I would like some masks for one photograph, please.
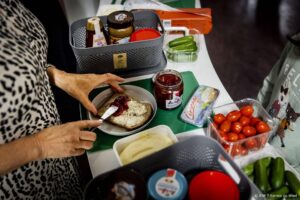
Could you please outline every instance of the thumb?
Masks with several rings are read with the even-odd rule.
[[[86,109],[95,115],[97,115],[97,110],[94,104],[86,97],[82,97],[80,100],[80,101]]]

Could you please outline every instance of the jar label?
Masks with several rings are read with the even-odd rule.
[[[172,198],[176,197],[180,187],[178,180],[176,178],[176,170],[170,169],[168,169],[167,172],[166,176],[159,179],[156,184],[155,187],[156,192],[158,193],[160,197],[167,198]],[[171,171],[171,175],[170,173]]]
[[[113,57],[114,69],[123,69],[127,68],[127,53],[119,53],[117,54],[113,54]]]
[[[121,14],[115,15],[115,20],[118,21],[124,21],[127,17],[127,15],[123,13],[119,13]]]
[[[172,94],[172,99],[166,100],[166,108],[169,109],[175,108],[181,104],[182,102],[182,95],[181,97],[179,91],[174,91]]]

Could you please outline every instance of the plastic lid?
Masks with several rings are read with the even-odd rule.
[[[107,16],[107,22],[108,26],[113,28],[118,29],[126,28],[133,25],[134,17],[132,13],[127,11],[115,11]]]
[[[146,29],[140,29],[132,33],[130,38],[130,42],[145,40],[153,39],[157,38],[161,36],[160,32],[157,31],[157,30],[149,28],[144,28]]]
[[[209,170],[198,173],[191,181],[189,187],[189,199],[192,200],[197,200],[201,199],[210,200],[214,200],[227,199],[236,200],[240,199],[240,193],[239,189],[237,185],[230,176],[221,172],[212,170]]]
[[[183,174],[173,169],[164,169],[159,171],[158,171],[151,176],[148,181],[147,185],[149,193],[151,197],[157,200],[179,200],[183,199],[186,195],[187,191],[187,182]]]

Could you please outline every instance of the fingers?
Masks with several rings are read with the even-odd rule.
[[[105,82],[107,83],[111,81],[114,81],[121,82],[125,81],[125,79],[116,75],[109,73],[104,74],[102,75],[105,76]]]
[[[118,92],[122,92],[120,93],[124,92],[124,90],[117,82],[113,81],[110,83],[109,83],[113,90],[116,90]]]
[[[80,149],[87,150],[91,149],[93,146],[93,142],[89,141],[79,141],[76,145],[76,149]]]
[[[86,109],[95,115],[97,115],[97,110],[94,104],[89,100],[87,96],[81,96],[83,97],[79,98],[79,100],[83,105]]]
[[[90,141],[94,142],[95,141],[97,136],[96,135],[94,132],[86,131],[80,131],[79,135],[79,139],[82,140]]]
[[[85,153],[85,149],[75,149],[72,153],[71,152],[72,156],[79,156]]]
[[[101,121],[97,120],[81,120],[83,121],[72,122],[70,123],[74,123],[78,128],[79,126],[79,129],[83,129],[88,128],[97,127],[101,125]]]

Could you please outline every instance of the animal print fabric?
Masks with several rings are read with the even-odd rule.
[[[32,13],[25,8],[19,1],[13,0],[1,0],[0,3],[0,144],[4,144],[22,137],[36,133],[43,129],[60,123],[59,117],[55,103],[53,94],[51,90],[46,70],[47,68],[47,54],[48,42],[46,33],[42,25]],[[0,199],[81,199],[82,193],[80,187],[76,163],[73,158],[67,158],[65,159],[49,159],[31,162],[1,177],[0,178]],[[11,152],[11,158],[14,158],[13,152]]]

